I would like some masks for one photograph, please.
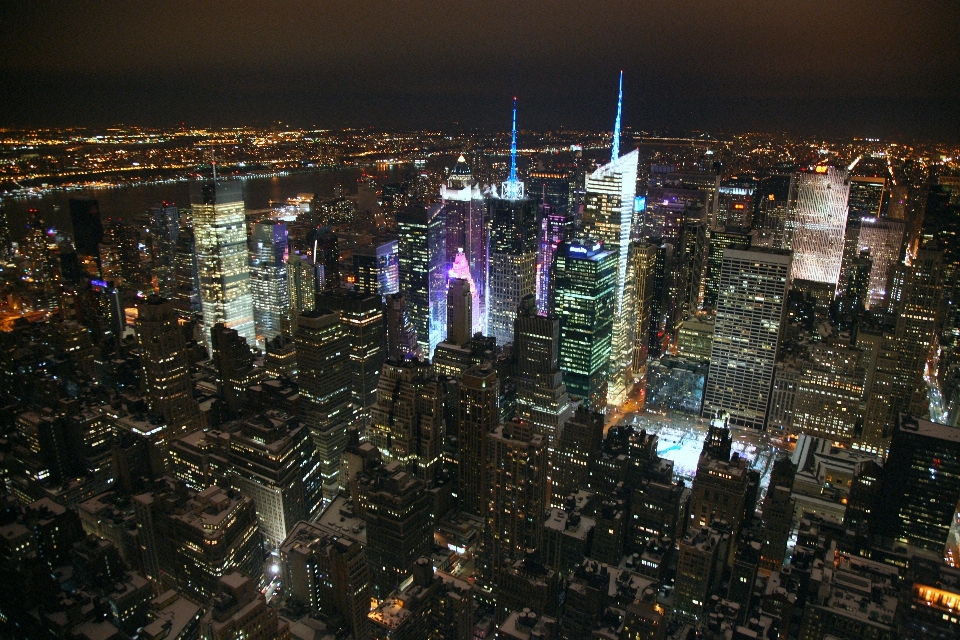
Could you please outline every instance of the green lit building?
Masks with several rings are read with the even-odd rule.
[[[600,411],[605,407],[614,312],[617,255],[604,249],[603,244],[591,238],[578,241],[564,242],[558,248],[555,260],[552,308],[560,323],[560,368],[570,396],[581,397],[587,407]]]

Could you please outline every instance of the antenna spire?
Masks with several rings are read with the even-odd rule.
[[[211,160],[213,175],[213,180],[215,184],[217,180],[216,168],[215,151],[215,150],[216,149],[212,149],[211,151],[212,155],[212,160]]]
[[[514,184],[517,180],[516,161],[517,146],[516,141],[516,104],[517,100],[514,96],[513,105],[512,136],[511,143],[511,161],[509,181]]]
[[[620,71],[618,100],[617,113],[613,135],[612,146],[612,162],[616,162],[619,157],[621,128],[622,102],[623,70]]]

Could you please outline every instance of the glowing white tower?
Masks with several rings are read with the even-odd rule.
[[[617,276],[615,292],[615,310],[610,361],[608,371],[608,403],[621,404],[625,399],[627,391],[628,370],[632,363],[633,344],[632,327],[632,311],[625,308],[625,292],[628,254],[635,200],[639,153],[635,150],[623,156],[619,156],[619,145],[622,104],[622,82],[623,76],[621,71],[617,114],[614,131],[611,162],[597,169],[585,179],[585,206],[583,228],[584,235],[603,241],[605,250],[617,255]]]
[[[793,201],[787,225],[792,234],[791,248],[794,253],[791,274],[792,279],[799,279],[829,284],[835,287],[839,278],[843,253],[850,184],[847,170],[818,165],[813,171],[802,172],[794,177],[791,196]]]

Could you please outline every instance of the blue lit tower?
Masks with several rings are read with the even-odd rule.
[[[258,344],[262,345],[271,340],[281,333],[281,322],[287,316],[289,305],[287,262],[289,255],[287,226],[282,222],[254,223],[250,251],[251,281],[253,297],[255,324]]]
[[[512,342],[517,311],[524,296],[535,294],[538,235],[535,201],[526,197],[524,183],[517,178],[516,155],[516,101],[514,100],[510,172],[507,180],[502,183],[498,194],[494,189],[494,197],[491,202],[491,218],[487,321],[488,334],[496,338],[498,346]]]
[[[619,156],[622,104],[622,83],[623,75],[621,71],[618,104],[613,137],[611,162],[598,168],[585,178],[585,207],[583,221],[583,233],[602,242],[605,250],[616,256],[615,308],[609,371],[608,402],[618,405],[625,401],[632,362],[633,340],[631,319],[635,313],[630,307],[630,297],[625,295],[628,254],[635,198],[638,163],[638,150],[633,151],[623,156]]]

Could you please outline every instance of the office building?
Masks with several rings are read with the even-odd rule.
[[[152,269],[156,292],[163,298],[170,300],[174,300],[177,289],[176,267],[180,225],[180,213],[176,206],[165,202],[160,205],[149,209],[148,214]]]
[[[315,299],[323,278],[323,268],[317,266],[310,257],[297,253],[289,253],[287,261],[287,279],[288,307],[292,320],[301,313],[311,311],[315,308]]]
[[[816,166],[811,170],[797,173],[791,183],[791,206],[786,230],[790,236],[790,248],[793,252],[791,278],[823,283],[835,287],[839,279],[847,218],[850,183],[847,171],[830,166]]]
[[[320,456],[325,499],[331,499],[339,490],[338,477],[342,452],[346,447],[348,422],[351,418],[350,338],[347,329],[341,321],[339,311],[315,310],[299,315],[296,336],[300,401],[300,418],[310,427],[314,443]]]
[[[943,552],[954,517],[960,492],[960,430],[900,413],[900,419],[893,432],[887,461],[884,465],[880,503],[885,506],[877,512],[881,517],[881,532],[896,541],[939,553]]]
[[[632,314],[627,312],[625,292],[629,246],[631,236],[635,199],[639,152],[635,150],[621,157],[619,153],[620,145],[620,125],[622,98],[622,75],[621,71],[617,116],[615,124],[611,162],[600,167],[586,178],[583,233],[603,243],[604,249],[614,255],[615,273],[613,322],[611,337],[611,350],[609,359],[607,401],[617,405],[622,404],[626,396],[628,371],[633,361]]]
[[[218,389],[219,394],[226,404],[228,410],[233,413],[239,412],[246,402],[247,388],[262,377],[262,370],[254,365],[253,354],[247,342],[236,330],[228,328],[221,323],[217,323],[211,330],[212,358],[216,368]]]
[[[277,549],[297,521],[309,519],[318,513],[322,502],[322,481],[319,458],[308,427],[294,419],[268,414],[241,421],[238,429],[232,432],[229,440],[230,478],[235,489],[254,500],[261,533],[268,547]]]
[[[489,363],[469,368],[462,376],[459,391],[459,400],[457,409],[459,446],[458,473],[459,484],[458,493],[461,511],[485,518],[487,508],[484,484],[486,480],[484,476],[486,443],[486,436],[494,430],[499,422],[499,384],[496,372]]]
[[[381,369],[385,356],[386,328],[381,295],[341,289],[325,290],[317,296],[318,309],[339,311],[341,324],[347,333],[349,348],[349,370],[354,419],[365,423],[369,416],[369,409],[376,400],[376,391]]]
[[[515,323],[514,342],[515,373],[513,377],[516,388],[516,417],[534,425],[537,433],[545,436],[551,449],[572,414],[573,410],[559,366],[559,322],[555,316],[539,316],[535,296],[529,295],[522,300]]]
[[[486,202],[479,184],[474,178],[465,158],[460,155],[446,182],[441,185],[440,195],[444,210],[443,218],[445,226],[445,253],[448,270],[455,267],[455,261],[461,252],[468,268],[477,296],[478,304],[474,310],[477,320],[474,324],[475,331],[485,332],[488,266],[488,229],[486,225]]]
[[[446,327],[446,272],[445,268],[446,254],[442,231],[444,220],[442,206],[429,207],[415,203],[397,215],[398,235],[398,258],[400,285],[418,341],[424,350],[424,357],[432,357],[433,348],[442,340]]]
[[[347,627],[355,637],[361,637],[370,605],[370,574],[363,546],[358,542],[336,533],[321,525],[308,522],[298,522],[281,545],[279,551],[285,592],[293,599],[306,607],[314,615],[337,613],[344,618]]]
[[[376,241],[356,248],[353,253],[353,263],[355,280],[354,289],[362,293],[377,295],[383,298],[399,291],[398,242],[395,238],[390,240]]]
[[[386,309],[387,341],[387,358],[396,360],[423,359],[422,347],[418,344],[416,333],[408,311],[404,294],[399,293],[388,296]]]
[[[538,312],[544,315],[548,314],[551,295],[552,270],[556,251],[560,243],[572,237],[574,232],[574,216],[570,213],[568,204],[558,205],[550,204],[549,196],[543,195],[538,210],[540,238],[538,246],[537,269],[537,282],[536,289]],[[531,193],[535,196],[539,192],[532,189]],[[544,184],[544,195],[547,188]],[[568,194],[564,199],[568,199]]]
[[[453,264],[449,272],[449,280],[450,294],[454,287],[454,281],[460,281],[457,298],[452,304],[448,299],[447,335],[444,341],[457,345],[465,343],[477,332],[481,332],[484,325],[483,314],[484,305],[478,288],[472,274],[465,254],[460,250],[454,259]],[[450,317],[451,312],[454,316]]]
[[[192,196],[191,217],[193,226],[203,324],[203,334],[208,350],[212,352],[210,333],[216,323],[222,323],[228,328],[234,330],[251,345],[256,339],[253,304],[249,270],[245,213],[240,182],[217,181],[214,175],[214,181],[198,183]]]
[[[220,577],[217,594],[213,599],[210,607],[200,619],[200,636],[206,640],[231,640],[238,638],[287,640],[291,638],[289,623],[281,618],[276,609],[268,606],[264,595],[260,592],[254,579],[237,571],[233,571]]]
[[[275,223],[254,223],[252,231],[250,261],[250,275],[253,299],[257,344],[261,346],[282,333],[282,322],[287,316],[289,304],[287,265],[289,254],[287,227],[283,222]]]
[[[193,382],[190,372],[190,363],[182,330],[179,325],[177,311],[169,301],[153,295],[139,306],[136,326],[138,341],[141,351],[140,361],[143,368],[146,393],[151,410],[160,414],[170,429],[187,431],[200,426],[199,408],[193,396]]]
[[[728,247],[743,250],[750,249],[752,240],[748,228],[738,227],[712,229],[710,233],[706,273],[706,278],[704,284],[704,297],[702,306],[704,310],[715,311],[719,295],[721,269],[724,249]]]
[[[653,297],[655,288],[654,283],[656,268],[657,246],[651,243],[632,243],[629,252],[628,279],[631,284],[632,301],[631,306],[633,310],[633,354],[629,372],[632,378],[627,381],[632,384],[631,395],[640,399],[641,404],[645,398],[647,362],[649,354],[649,337],[652,321]]]
[[[428,482],[432,480],[441,463],[445,431],[443,404],[443,393],[440,385],[430,366],[417,360],[393,361],[384,363],[380,377],[375,404],[371,408],[371,424],[368,434],[369,440],[379,449],[384,460],[398,462],[411,474]]]
[[[188,211],[185,215],[181,216],[176,246],[175,267],[175,282],[176,290],[173,298],[174,304],[181,318],[188,320],[199,318],[202,311],[200,299],[199,273],[194,230]]]
[[[395,461],[363,474],[357,479],[361,507],[367,526],[367,556],[373,591],[378,598],[383,599],[398,587],[412,565],[419,557],[429,554],[432,541],[430,510],[431,506],[430,494],[426,491],[423,481],[404,471],[400,463]]]
[[[849,221],[859,222],[866,218],[880,218],[885,193],[886,181],[885,177],[861,176],[851,176],[848,203],[849,212],[848,217]]]
[[[233,491],[213,486],[198,492],[179,493],[171,484],[152,492],[137,495],[133,499],[146,576],[164,588],[175,588],[189,597],[205,601],[216,595],[219,577],[236,570],[259,580],[262,573],[263,554],[254,503],[251,499]]]
[[[871,269],[869,275],[869,298],[865,307],[871,308],[882,304],[887,296],[887,286],[892,269],[900,258],[904,235],[904,225],[902,221],[873,217],[869,218],[863,217],[860,222],[857,246],[861,255],[864,250],[870,251]]]
[[[485,514],[486,525],[485,540],[484,577],[488,584],[497,585],[502,571],[514,561],[523,558],[526,549],[539,549],[542,545],[542,519],[547,507],[548,442],[546,437],[536,433],[533,425],[515,419],[496,428],[486,435],[486,480],[484,484]]]
[[[730,424],[761,429],[765,427],[768,404],[791,270],[791,257],[789,253],[772,250],[741,250],[726,248],[722,262],[719,295],[702,415],[708,419],[720,414],[729,415]]]
[[[564,242],[558,247],[554,271],[554,297],[552,307],[560,324],[560,367],[563,372],[563,379],[571,396],[582,399],[589,408],[602,411],[606,405],[612,331],[614,322],[616,278],[616,254],[606,249],[601,242],[589,239],[582,241]]]

